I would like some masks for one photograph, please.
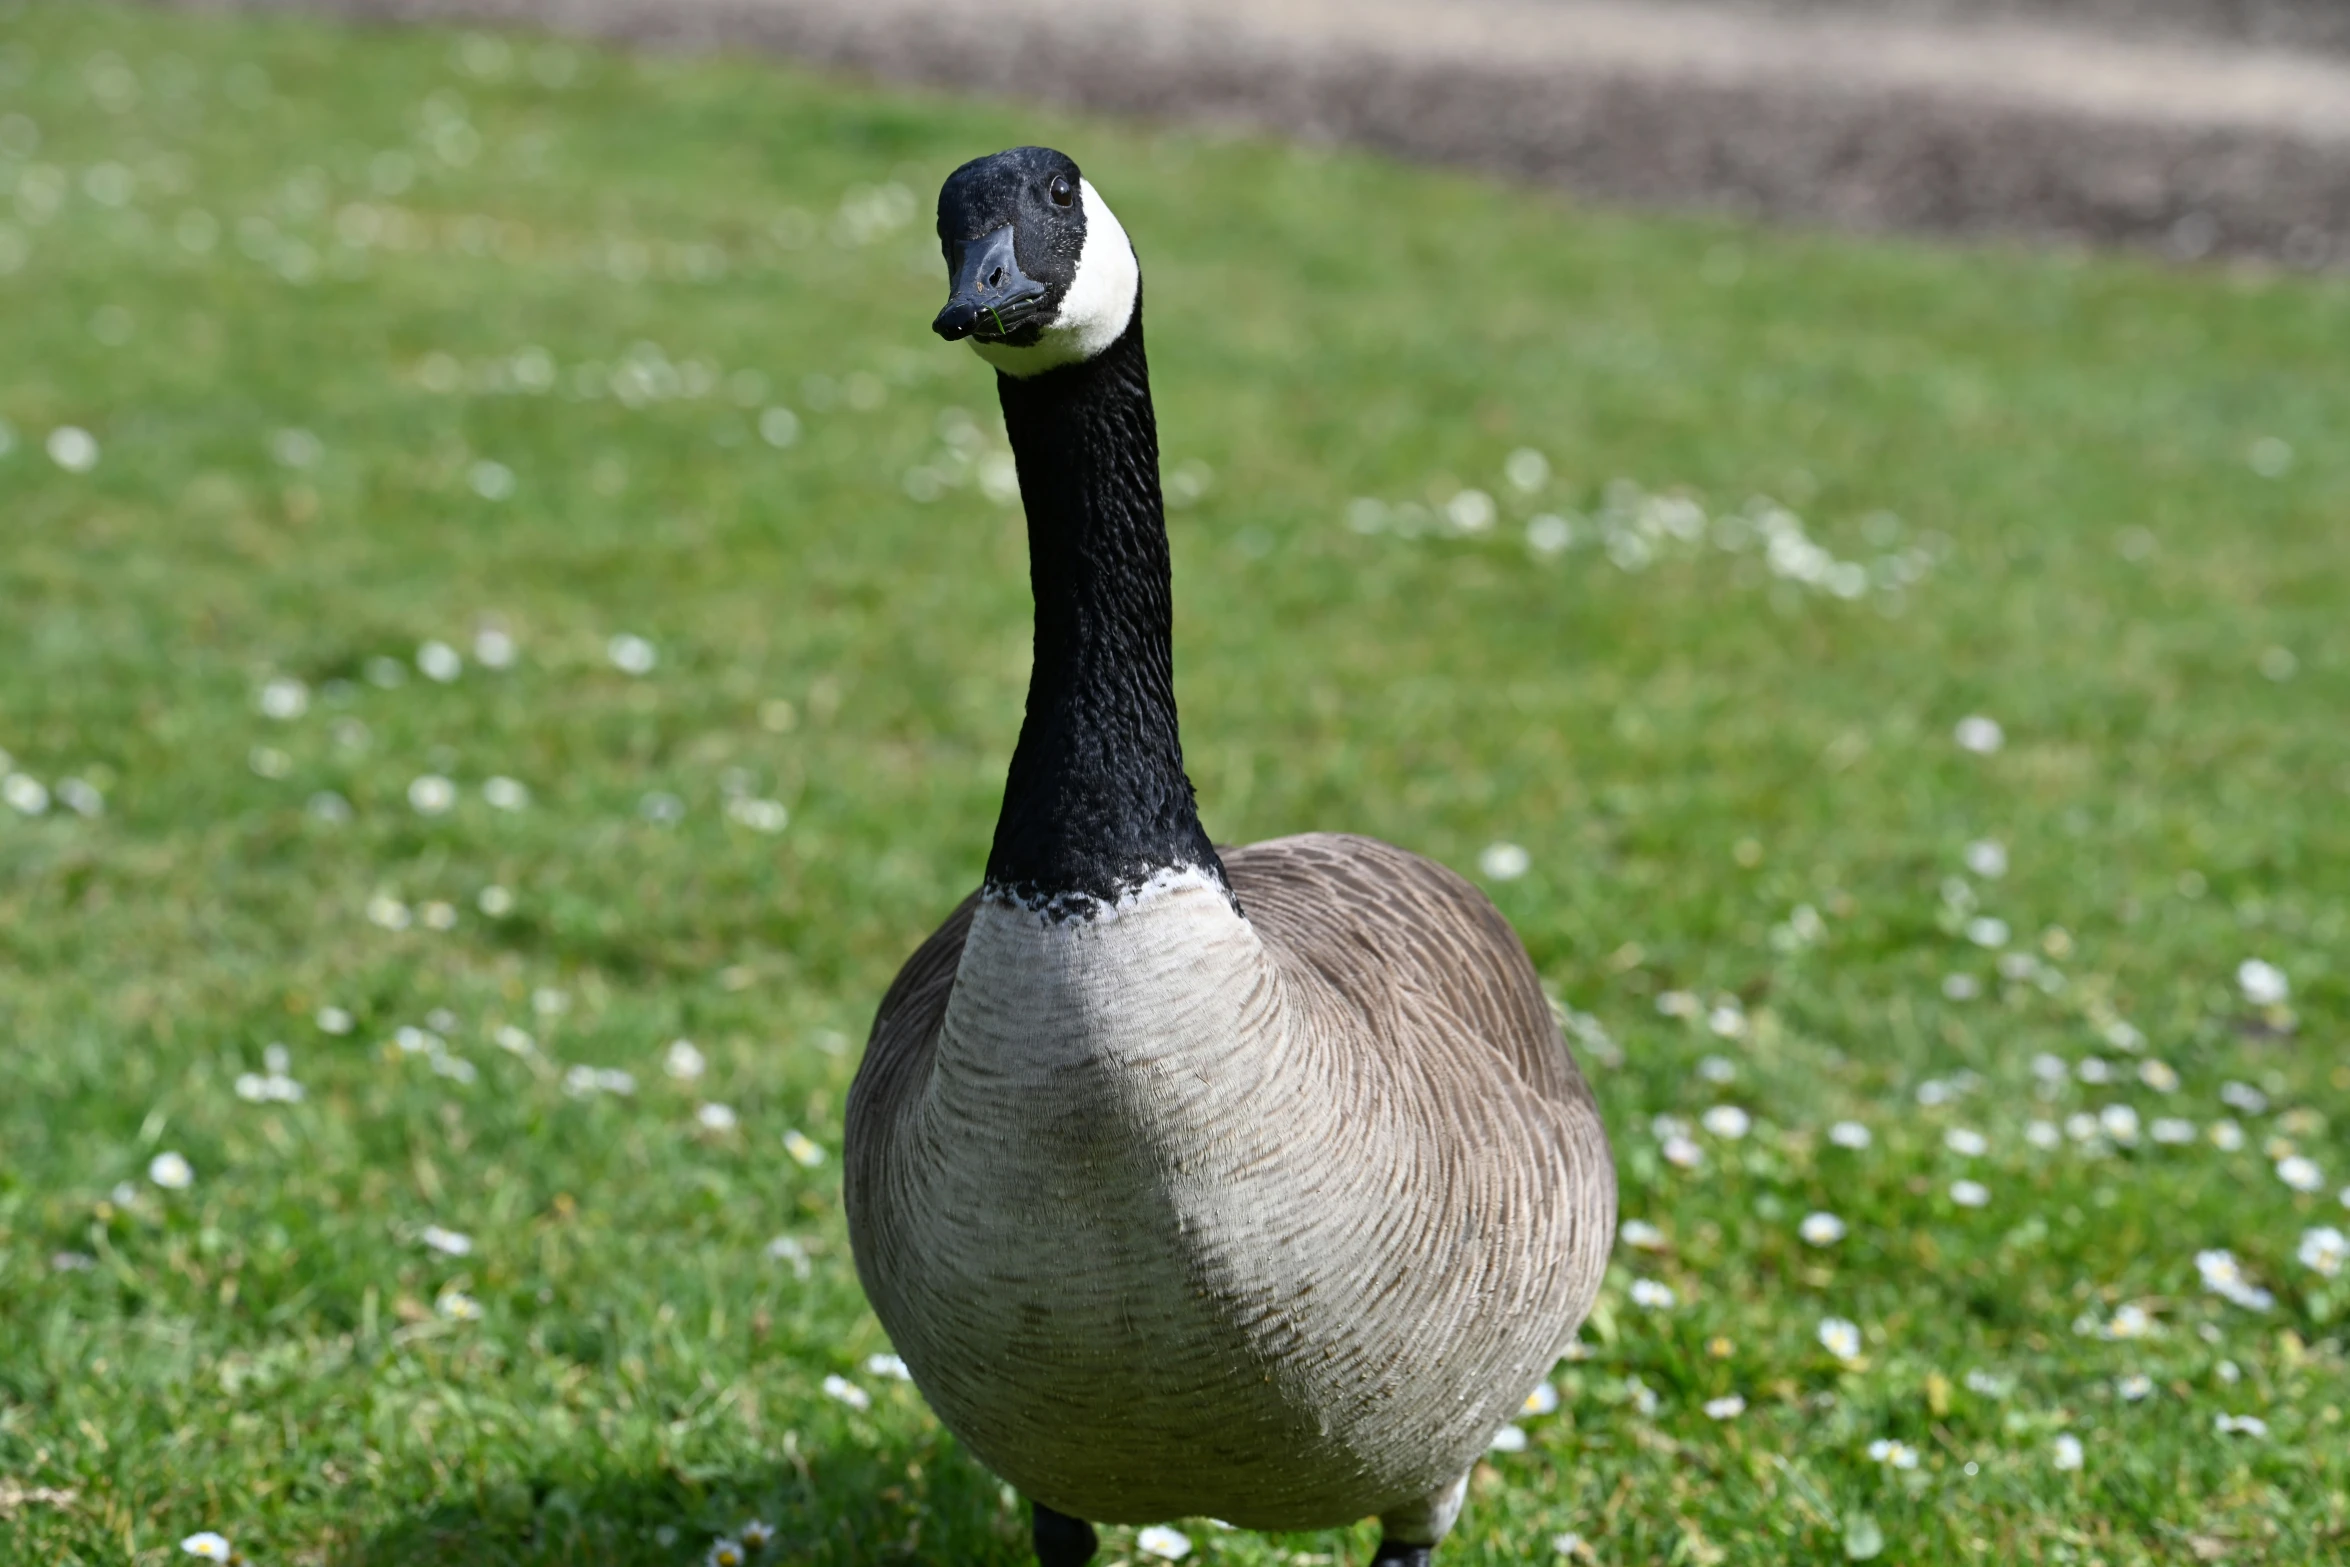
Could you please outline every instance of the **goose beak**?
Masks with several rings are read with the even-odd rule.
[[[950,300],[934,320],[933,329],[948,342],[975,336],[984,341],[1002,341],[1038,311],[1047,291],[1044,285],[1026,276],[1019,267],[1014,244],[1014,229],[1008,224],[957,247]]]

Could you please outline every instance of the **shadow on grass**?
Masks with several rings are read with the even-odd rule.
[[[806,1451],[786,1439],[775,1462],[701,1470],[680,1466],[642,1474],[592,1472],[484,1487],[468,1497],[452,1497],[367,1536],[333,1559],[336,1567],[455,1567],[459,1564],[609,1564],[613,1567],[676,1567],[703,1562],[713,1541],[758,1518],[776,1530],[771,1544],[748,1560],[756,1567],[859,1567],[869,1564],[974,1564],[1003,1567],[1028,1564],[1026,1507],[1005,1507],[1001,1485],[940,1433],[918,1441],[879,1437],[872,1444]]]

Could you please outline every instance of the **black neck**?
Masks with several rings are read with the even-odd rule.
[[[999,374],[999,392],[1027,516],[1035,622],[1033,680],[987,868],[989,890],[1060,916],[1083,915],[1099,900],[1113,902],[1167,868],[1200,868],[1222,882],[1224,872],[1197,817],[1193,791],[1184,772],[1172,675],[1171,569],[1158,473],[1158,451],[1138,301],[1132,322],[1112,346],[1093,359],[1024,379]]]

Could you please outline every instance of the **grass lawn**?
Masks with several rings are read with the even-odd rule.
[[[0,6],[0,1120],[0,1555],[15,1563],[162,1563],[212,1529],[257,1563],[686,1563],[754,1515],[792,1564],[1025,1562],[1024,1515],[886,1371],[839,1217],[839,1115],[870,1011],[899,960],[979,876],[1028,671],[1025,552],[988,371],[926,330],[945,285],[926,215],[939,178],[966,156],[1033,139],[1068,148],[1119,210],[1143,255],[1172,512],[1188,751],[1210,830],[1230,841],[1319,827],[1374,832],[1482,876],[1567,1008],[1616,1136],[1628,1236],[1558,1401],[1483,1469],[1444,1562],[2304,1563],[2350,1557],[2345,1194],[2350,1182],[2350,283],[1825,238],[1581,211],[1553,197],[1356,157],[828,83],[770,63],[60,3]],[[1180,1520],[1196,1562],[1362,1564],[1372,1530],[1268,1540]]]

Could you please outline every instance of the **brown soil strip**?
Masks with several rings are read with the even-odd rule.
[[[874,75],[1177,120],[1232,122],[1531,177],[1606,200],[1754,214],[1782,221],[2157,247],[2183,259],[2250,254],[2301,267],[2350,267],[2350,59],[2297,37],[2292,50],[2194,32],[2198,0],[2171,0],[2177,25],[2136,38],[2090,28],[2096,0],[1921,5],[1860,13],[1837,6],[1553,0],[997,0],[976,8],[928,0],[242,0],[370,18],[500,21],[671,46],[755,46]],[[2275,16],[2325,18],[2271,1]]]

